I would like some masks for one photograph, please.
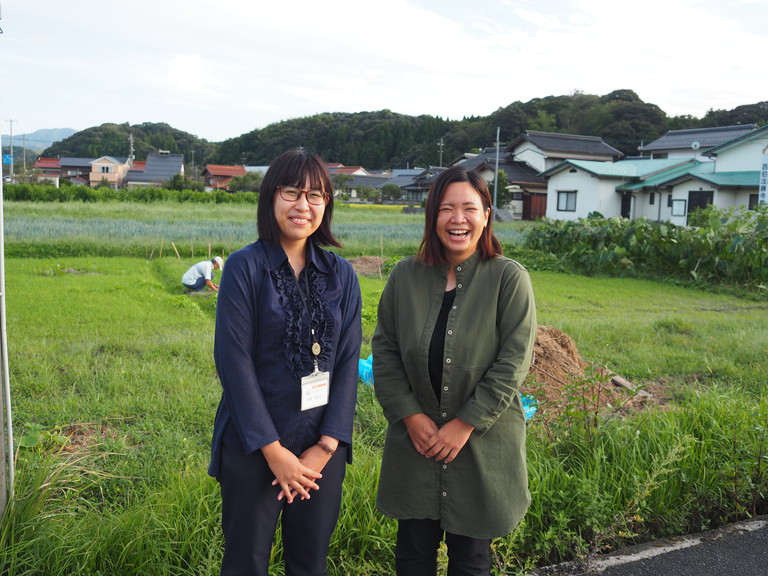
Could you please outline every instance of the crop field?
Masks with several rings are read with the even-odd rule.
[[[181,576],[218,574],[222,547],[217,483],[206,474],[211,428],[220,392],[212,356],[216,294],[186,294],[179,280],[188,266],[211,253],[225,255],[255,239],[254,207],[171,204],[35,204],[5,203],[7,330],[17,465],[16,502],[0,525],[0,574]],[[532,506],[514,534],[494,542],[494,574],[523,575],[534,567],[577,558],[588,559],[607,549],[659,537],[704,530],[729,521],[768,512],[768,303],[646,280],[592,278],[539,269],[531,270],[540,324],[555,327],[572,336],[583,358],[651,390],[657,401],[634,413],[615,406],[597,408],[600,386],[591,378],[567,383],[568,403],[559,420],[536,416],[530,421],[528,451]],[[331,575],[381,576],[394,573],[392,558],[395,524],[376,512],[374,500],[385,423],[370,387],[360,383],[355,434],[355,463],[348,468],[342,512],[329,559]],[[393,261],[416,250],[421,236],[422,217],[374,207],[337,207],[334,230],[345,245],[342,256],[378,255]],[[362,276],[364,340],[361,357],[367,357],[384,278]],[[518,223],[497,226],[509,254],[516,253],[526,228]],[[275,575],[281,574],[279,546],[275,547]]]
[[[10,254],[28,257],[37,253],[47,255],[52,249],[49,244],[62,243],[70,252],[75,249],[81,254],[150,256],[173,255],[174,246],[181,256],[193,258],[208,251],[226,254],[254,240],[256,236],[255,206],[212,205],[99,203],[95,204],[68,203],[38,204],[17,202],[6,205],[5,232]],[[345,255],[381,255],[383,251],[407,254],[414,252],[420,243],[423,227],[423,214],[408,214],[379,207],[364,208],[339,205],[334,212],[334,233],[346,248]],[[497,235],[502,242],[517,243],[521,240],[520,223],[498,223]]]

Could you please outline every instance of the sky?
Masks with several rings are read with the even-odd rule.
[[[709,109],[727,109],[768,100],[765,48],[768,44],[768,0],[648,0],[632,3],[601,0],[133,0],[127,3],[90,0],[0,0],[0,133],[25,134],[48,128],[84,129],[106,123],[162,122],[215,143],[282,121],[322,113],[388,110],[407,115],[425,114],[453,120],[469,116],[485,116],[516,101],[581,93],[603,95],[619,89],[632,89],[645,102],[656,104],[669,115],[704,116]]]

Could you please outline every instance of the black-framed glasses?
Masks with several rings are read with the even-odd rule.
[[[329,199],[329,195],[325,192],[323,190],[313,189],[302,190],[296,187],[290,186],[279,186],[278,190],[282,199],[289,202],[295,202],[299,200],[301,194],[305,194],[308,203],[314,205],[321,205],[327,203]]]

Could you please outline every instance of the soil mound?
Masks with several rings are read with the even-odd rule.
[[[586,362],[581,356],[573,339],[562,331],[551,327],[539,325],[537,329],[537,334],[532,362],[527,381],[522,388],[522,393],[533,395],[538,403],[538,411],[543,416],[562,413],[569,406],[596,413],[606,410],[625,411],[641,408],[649,402],[659,401],[658,397],[650,392],[648,387],[639,387],[605,368]]]

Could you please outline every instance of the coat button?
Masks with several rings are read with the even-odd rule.
[[[451,359],[449,358],[447,358],[446,361],[446,363],[450,364],[451,363]]]
[[[453,333],[453,331],[452,330],[448,330],[448,335],[452,335]]]
[[[459,288],[459,289],[463,287],[463,286],[460,282],[458,285],[457,283],[457,288]]]
[[[458,266],[456,269],[456,271],[460,271],[462,270],[461,266]]]
[[[446,497],[447,496],[447,492],[442,492],[442,496]]]

